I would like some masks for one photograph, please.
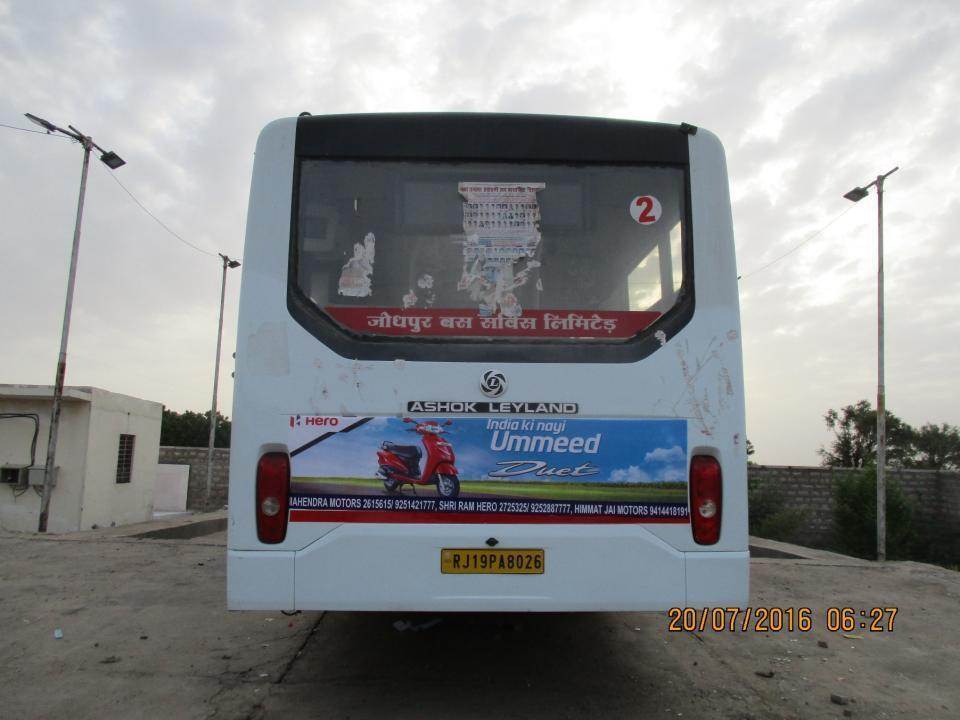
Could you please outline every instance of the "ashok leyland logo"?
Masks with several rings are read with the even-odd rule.
[[[503,372],[496,370],[488,370],[481,376],[480,387],[481,391],[487,396],[493,398],[501,396],[507,390],[507,381]]]

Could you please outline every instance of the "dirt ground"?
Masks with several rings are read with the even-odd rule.
[[[960,574],[919,563],[872,564],[826,555],[814,560],[756,559],[752,562],[752,606],[813,607],[813,630],[807,633],[669,633],[665,614],[450,615],[229,613],[225,611],[225,532],[186,540],[146,540],[91,533],[46,538],[0,534],[0,716],[12,718],[351,718],[838,718],[954,718],[960,716]],[[826,606],[898,606],[893,633],[854,631],[849,639],[825,629]]]

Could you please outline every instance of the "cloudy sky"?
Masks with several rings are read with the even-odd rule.
[[[763,463],[817,463],[816,450],[828,437],[821,418],[827,408],[875,397],[876,198],[852,206],[841,195],[898,164],[886,192],[888,406],[908,422],[960,422],[960,323],[958,319],[960,124],[960,6],[953,0],[806,2],[534,2],[360,2],[146,2],[0,0],[0,124],[34,128],[21,115],[28,111],[61,125],[72,124],[128,161],[116,177],[176,233],[207,252],[241,256],[253,146],[260,128],[272,119],[300,113],[455,110],[554,113],[693,123],[713,130],[724,140],[728,157],[741,282],[748,430]],[[208,408],[219,289],[219,260],[180,243],[140,209],[97,161],[91,167],[71,340],[67,384],[90,384],[162,402],[176,410]],[[0,382],[53,382],[81,158],[80,146],[67,141],[0,127]],[[228,285],[221,405],[229,408],[239,274]],[[764,268],[832,221],[829,227],[786,258]]]

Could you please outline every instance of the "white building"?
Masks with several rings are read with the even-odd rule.
[[[66,387],[64,392],[56,455],[56,484],[52,492],[47,531],[57,533],[141,522],[151,519],[154,488],[157,471],[162,415],[162,404],[90,387]],[[36,531],[37,527],[54,389],[50,386],[0,384],[0,529],[16,531]]]

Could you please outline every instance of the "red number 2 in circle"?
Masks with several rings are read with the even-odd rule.
[[[648,196],[641,196],[636,198],[635,204],[640,209],[638,214],[636,216],[636,221],[641,224],[648,224],[656,222],[658,218],[650,212],[653,208],[653,199]]]

